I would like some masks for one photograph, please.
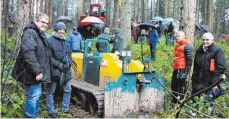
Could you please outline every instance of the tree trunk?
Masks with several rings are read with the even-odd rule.
[[[53,11],[53,0],[49,0],[49,6],[48,4],[49,8],[49,15],[48,13],[49,17],[49,28],[54,28],[52,27],[53,25],[53,20],[52,15],[53,13],[52,9]]]
[[[151,5],[150,8],[150,19],[154,18],[153,17],[153,0],[150,0],[151,3],[149,4]]]
[[[83,0],[83,12],[85,13],[87,13],[90,14],[88,13],[89,9],[90,0]]]
[[[33,5],[34,0],[31,0],[29,6],[30,12],[29,17],[31,23],[34,19],[34,10],[32,5]]]
[[[196,20],[199,25],[199,0],[197,0],[196,3]]]
[[[59,0],[58,4],[58,8],[56,9],[58,9],[57,18],[63,15],[63,0]]]
[[[117,20],[120,19],[120,2],[119,4],[120,0],[114,0],[114,9],[113,13],[114,11],[113,16],[113,26],[114,28],[119,27],[119,23],[117,23]]]
[[[214,1],[211,0],[207,0],[206,2],[205,13],[206,11],[205,16],[205,20],[207,24],[211,29],[212,31],[212,22],[211,24],[212,20],[212,6],[213,8],[212,3]]]
[[[3,8],[2,15],[3,15],[2,20],[3,22],[2,21],[4,28],[7,28],[9,20],[8,21],[9,17],[9,0],[4,0],[3,3]]]
[[[110,12],[111,6],[110,5],[111,1],[110,0],[106,0],[106,25],[109,26],[110,24],[110,14],[111,10]]]
[[[137,4],[137,0],[134,0],[133,3],[133,10],[132,8],[133,12],[132,19],[135,23],[136,22],[136,18],[135,20],[136,17],[137,6],[136,8],[137,5],[136,2]]]
[[[37,14],[39,14],[40,13],[39,8],[39,1],[41,0],[37,0],[36,4]]]
[[[80,16],[84,15],[83,14],[83,5],[84,1],[82,0],[78,0],[77,10],[77,14],[76,19],[77,17],[77,21],[79,24]]]
[[[146,0],[142,0],[141,3],[141,16],[142,14],[141,18],[142,16],[141,21],[144,22],[145,22],[146,19],[145,14],[145,9],[144,8],[145,6],[144,1]]]
[[[159,3],[159,16],[163,17],[164,19],[165,15],[165,0],[157,0],[159,1],[158,5]]]
[[[68,16],[69,9],[68,11],[69,5],[69,0],[66,0],[65,5],[65,11],[64,15],[67,16]]]
[[[50,1],[49,0],[45,0],[45,6],[44,10],[45,8],[44,12],[45,14],[49,14],[49,3]]]
[[[182,7],[181,8],[181,12],[180,17],[181,15],[180,24],[180,30],[183,30],[186,34],[188,39],[193,43],[194,43],[195,24],[195,18],[196,10],[195,12],[196,6],[196,0],[181,0],[181,6],[184,6]]]
[[[166,0],[166,4],[165,11],[166,18],[167,18],[171,17],[170,13],[171,9],[170,5],[171,7],[171,1],[170,0]]]
[[[127,48],[128,44],[132,43],[131,42],[131,6],[132,0],[122,0],[121,3],[122,3],[121,6],[121,11],[122,9],[120,23],[121,33],[122,33],[124,37],[124,41],[123,48]]]
[[[156,11],[156,16],[159,16],[159,7],[160,3],[159,0],[157,0],[156,3],[156,9],[155,7]]]
[[[37,17],[36,4],[37,0],[34,0],[32,6],[33,4],[34,17],[33,17],[34,19],[36,15]]]
[[[16,28],[17,32],[16,31],[18,38],[19,39],[20,39],[22,31],[23,31],[23,29],[25,26],[26,25],[29,23],[29,12],[30,12],[29,8],[30,0],[20,0],[19,2],[20,6],[19,9],[19,13],[17,21],[15,26],[17,26],[17,30]]]
[[[44,10],[44,0],[40,0],[40,5],[39,9],[40,7],[40,12],[42,12],[43,14]]]
[[[149,7],[148,4],[148,0],[144,0],[144,11],[145,21],[148,21],[148,17],[149,19],[148,15],[148,11]]]
[[[137,9],[136,22],[140,22],[141,20],[140,21],[141,17],[141,2],[138,0],[137,1]]]

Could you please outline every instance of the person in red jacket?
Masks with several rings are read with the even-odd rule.
[[[178,31],[176,35],[176,43],[174,51],[174,55],[173,72],[171,85],[171,89],[174,96],[172,101],[173,103],[177,103],[178,101],[177,99],[181,100],[184,98],[184,94],[186,90],[186,84],[188,76],[189,73],[191,68],[192,62],[192,55],[193,57],[192,47],[190,43],[188,41],[185,36],[186,36],[184,32],[182,31]],[[175,95],[176,97],[176,98],[174,97]]]

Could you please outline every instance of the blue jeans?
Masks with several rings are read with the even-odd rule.
[[[152,42],[154,43],[150,43],[150,44],[151,58],[152,60],[156,60],[156,48],[157,42]]]
[[[39,107],[39,99],[41,95],[42,90],[41,85],[42,84],[35,84],[37,85],[26,86],[26,95],[25,110],[25,117],[33,118],[37,118],[38,117]]]
[[[63,87],[64,92],[63,96],[62,105],[62,111],[65,112],[69,111],[69,106],[71,94],[71,80],[70,80],[66,82],[65,83]],[[47,100],[48,112],[50,114],[55,113],[54,104],[53,95],[55,92],[57,84],[57,82],[53,81],[52,80],[50,88],[48,88],[46,96]]]

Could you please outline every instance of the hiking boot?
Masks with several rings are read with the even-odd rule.
[[[52,114],[47,114],[52,118],[58,118],[58,114],[56,113],[50,113]]]

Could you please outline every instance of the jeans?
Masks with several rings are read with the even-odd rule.
[[[152,42],[154,43],[150,43],[150,44],[151,58],[152,60],[156,60],[156,48],[157,42]]]
[[[70,80],[66,82],[65,83],[63,87],[64,95],[63,93],[62,107],[62,111],[65,112],[69,111],[69,106],[71,94],[71,80]],[[53,81],[52,80],[51,85],[48,89],[46,97],[47,99],[48,113],[50,114],[55,113],[54,104],[53,95],[55,92],[57,84],[57,82]]]
[[[42,84],[38,84],[34,85],[26,86],[26,95],[25,110],[25,117],[32,118],[36,118],[38,117],[39,107],[39,99],[41,95],[42,90],[41,85]]]

